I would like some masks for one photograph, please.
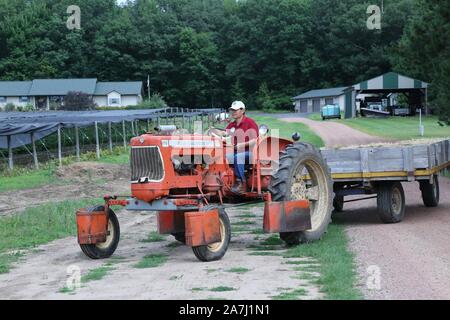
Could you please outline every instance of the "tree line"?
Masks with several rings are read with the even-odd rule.
[[[369,16],[365,11],[375,1],[346,0],[135,0],[120,4],[113,0],[0,0],[0,80],[26,80],[37,78],[95,77],[103,81],[146,80],[150,74],[151,90],[162,95],[170,106],[225,106],[235,99],[242,99],[251,107],[262,109],[289,108],[292,104],[289,98],[304,91],[325,87],[351,85],[392,70],[432,83],[430,100],[441,115],[449,114],[450,42],[449,2],[434,0],[396,0],[384,1],[380,30],[368,30],[366,23]],[[81,30],[69,30],[66,25],[67,7],[74,4],[81,8]]]

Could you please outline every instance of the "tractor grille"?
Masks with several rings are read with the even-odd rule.
[[[159,181],[163,179],[164,175],[164,169],[162,160],[160,152],[157,147],[141,147],[137,148],[131,148],[131,180],[133,183],[142,182],[147,182],[144,180],[153,181]]]

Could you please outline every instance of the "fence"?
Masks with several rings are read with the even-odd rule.
[[[61,164],[63,157],[74,156],[79,160],[82,153],[89,151],[95,151],[97,159],[101,157],[101,150],[105,149],[112,152],[114,147],[119,146],[127,147],[131,138],[150,131],[159,125],[172,124],[193,133],[195,121],[201,121],[208,126],[212,125],[218,120],[216,115],[222,113],[222,109],[203,109],[167,108],[151,112],[139,111],[138,113],[131,111],[116,112],[100,111],[87,114],[57,112],[45,113],[41,112],[33,113],[4,113],[0,118],[0,138],[5,138],[4,144],[0,143],[0,168],[7,168],[12,171],[15,165],[39,167],[39,163],[55,159]],[[79,119],[80,115],[89,117],[88,121]],[[51,117],[65,117],[54,122]]]

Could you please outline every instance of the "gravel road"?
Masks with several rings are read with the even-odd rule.
[[[450,179],[440,176],[440,205],[436,208],[427,208],[423,205],[418,182],[403,183],[406,199],[406,212],[404,221],[398,224],[382,224],[376,213],[376,199],[347,203],[345,205],[344,212],[334,215],[333,222],[346,225],[346,231],[350,240],[350,249],[355,253],[361,289],[367,299],[450,299]],[[327,147],[332,147],[380,142],[386,139],[371,136],[336,122],[324,122],[301,118],[290,118],[283,121],[305,123],[321,136]],[[380,281],[373,281],[378,276]]]

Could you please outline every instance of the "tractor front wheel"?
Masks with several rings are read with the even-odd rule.
[[[279,161],[280,165],[278,170],[273,176],[271,180],[269,190],[271,191],[273,201],[310,200],[311,229],[305,231],[280,233],[280,238],[285,241],[287,245],[294,245],[304,242],[310,242],[320,239],[326,231],[331,219],[333,196],[333,191],[330,171],[319,150],[310,144],[300,142],[288,146],[285,151],[281,151]]]
[[[221,242],[213,243],[209,245],[194,247],[192,248],[195,255],[200,261],[206,262],[220,260],[225,254],[228,248],[229,243],[231,238],[231,230],[230,221],[227,214],[223,208],[219,207],[219,220],[220,224]],[[208,211],[214,209],[210,207],[205,207],[204,210]]]
[[[113,210],[109,209],[109,217],[106,241],[102,243],[92,244],[84,244],[80,245],[81,249],[85,254],[87,256],[92,259],[102,259],[109,258],[115,251],[118,245],[120,238],[120,229],[118,220],[116,215]],[[96,206],[88,209],[89,212],[96,212],[105,210],[104,206]]]

